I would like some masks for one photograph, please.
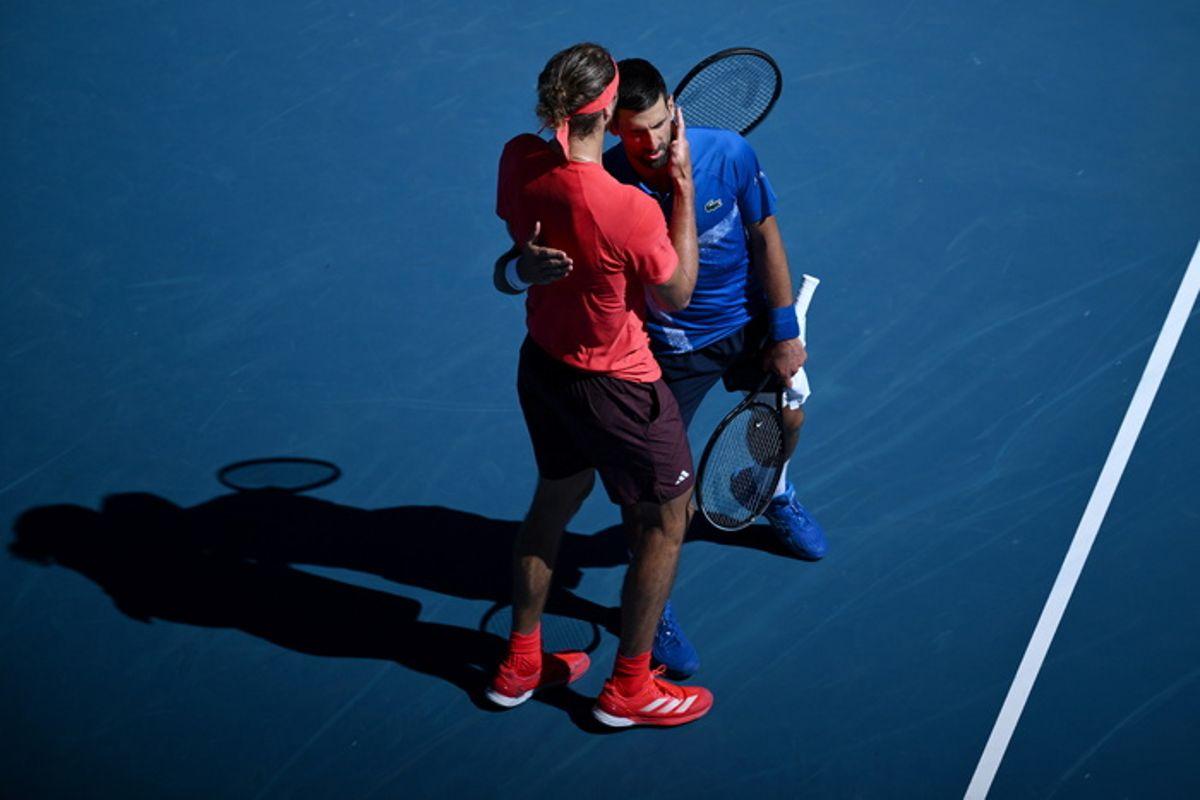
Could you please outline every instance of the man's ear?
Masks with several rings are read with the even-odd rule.
[[[615,104],[611,107],[611,112],[605,122],[606,131],[614,135],[618,135],[617,116],[618,112]]]

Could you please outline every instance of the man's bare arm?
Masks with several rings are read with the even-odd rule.
[[[565,251],[538,245],[536,241],[540,235],[540,220],[529,239],[523,244],[514,243],[512,247],[498,258],[494,265],[493,280],[495,288],[502,293],[514,295],[522,293],[529,285],[542,285],[551,283],[568,275],[574,264]],[[510,263],[514,258],[518,258],[513,275],[510,271]],[[513,279],[524,286],[514,285]]]
[[[769,309],[787,309],[787,312],[773,312],[779,314],[791,313],[794,300],[787,257],[776,218],[772,215],[748,227],[752,264],[758,275],[766,296]],[[771,371],[786,383],[804,364],[807,358],[805,347],[798,338],[793,337],[771,342],[764,349],[764,369]]]
[[[690,148],[686,138],[686,127],[681,113],[677,106],[676,111],[676,134],[670,146],[670,159],[673,190],[673,205],[671,218],[669,222],[669,234],[678,259],[677,265],[672,277],[662,284],[650,287],[656,299],[668,310],[680,310],[686,307],[690,301],[698,273],[698,244],[694,206],[695,193],[690,158]]]

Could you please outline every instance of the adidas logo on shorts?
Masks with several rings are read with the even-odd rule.
[[[682,470],[674,485],[678,485],[688,478],[691,474],[686,470]]]

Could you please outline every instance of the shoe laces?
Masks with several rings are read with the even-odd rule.
[[[521,679],[528,679],[537,675],[545,669],[547,659],[545,655],[535,661],[535,657],[531,655],[518,655],[510,654],[501,665],[501,670]]]
[[[667,669],[666,665],[661,665],[651,670],[651,681],[658,692],[669,697],[682,699],[686,697],[688,693],[685,688],[662,678]]]

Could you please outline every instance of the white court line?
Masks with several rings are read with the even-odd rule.
[[[1200,244],[1190,262],[1078,527],[965,795],[966,800],[981,800],[986,797],[1076,584],[1170,361],[1200,292]]]

